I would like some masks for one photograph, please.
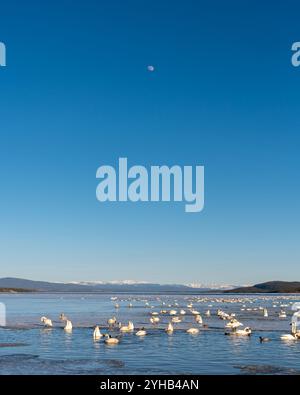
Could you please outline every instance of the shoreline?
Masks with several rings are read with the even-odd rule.
[[[200,292],[184,292],[168,291],[164,292],[154,291],[153,292],[149,291],[97,291],[92,292],[90,291],[51,291],[29,290],[24,289],[24,290],[9,289],[1,290],[0,288],[0,295],[24,294],[51,295],[59,294],[68,295],[129,295],[179,295],[188,296],[197,295],[206,296],[219,295],[225,298],[231,296],[268,296],[291,295],[297,296],[300,295],[300,292],[260,292],[254,293],[229,292],[220,291]]]

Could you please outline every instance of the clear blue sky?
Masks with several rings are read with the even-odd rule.
[[[267,1],[133,0],[64,0],[47,2],[10,0],[1,2],[0,23],[0,40],[7,45],[7,68],[0,68],[0,194],[0,277],[13,276],[47,280],[95,280],[132,279],[162,282],[249,283],[275,279],[300,280],[300,198],[300,117],[300,68],[291,67],[291,44],[300,40],[299,1],[271,2]],[[95,198],[97,166],[115,163],[120,156],[126,156],[131,164],[204,165],[206,173],[205,210],[198,214],[186,214],[182,204],[100,204]],[[150,63],[157,69],[152,74],[146,70]]]

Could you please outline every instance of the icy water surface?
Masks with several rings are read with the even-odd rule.
[[[292,304],[300,301],[300,296],[292,295],[251,296],[243,295],[199,295],[195,296],[177,295],[122,295],[68,294],[0,294],[0,302],[5,303],[7,310],[7,328],[0,328],[0,374],[244,374],[300,374],[300,341],[283,342],[279,335],[290,332],[290,322],[293,312],[291,308]],[[107,346],[103,340],[93,341],[93,325],[99,324],[103,333],[110,333],[114,336],[120,334],[118,330],[108,330],[106,320],[115,315],[122,324],[127,324],[128,320],[133,321],[136,328],[146,327],[147,335],[143,338],[136,337],[135,332],[121,335],[119,344],[115,346]],[[219,308],[228,313],[235,313],[238,320],[253,330],[252,337],[224,336],[226,322],[218,318],[216,313]],[[160,322],[156,325],[150,324],[151,311],[176,310],[184,309],[187,313],[181,323],[174,324],[175,332],[169,336],[164,329],[171,318],[169,314],[159,314]],[[73,333],[65,333],[59,316],[63,311],[73,323]],[[196,324],[190,309],[200,311],[205,327]],[[53,329],[44,328],[39,319],[44,315],[53,320]],[[185,330],[192,326],[199,327],[200,333],[196,335],[188,335]],[[279,310],[286,310],[287,318],[278,318]],[[263,317],[262,307],[268,307],[269,318]],[[259,336],[268,337],[270,342],[260,343]],[[210,309],[211,317],[206,317],[205,312]],[[120,305],[119,309],[114,308],[115,303]],[[186,306],[193,302],[192,309]],[[117,296],[117,300],[110,299]]]

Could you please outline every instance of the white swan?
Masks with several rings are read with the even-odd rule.
[[[113,317],[109,319],[108,318],[107,322],[109,326],[114,326],[117,322],[117,321],[116,317]]]
[[[176,317],[173,317],[171,321],[174,323],[181,323],[182,321],[179,317],[175,316]]]
[[[175,310],[170,310],[169,314],[172,315],[176,315],[177,313],[177,311]]]
[[[286,318],[287,317],[286,312],[282,310],[279,314],[279,318]]]
[[[199,329],[197,328],[188,328],[186,332],[190,334],[195,334],[199,333]]]
[[[136,336],[145,336],[147,333],[145,329],[143,327],[142,329],[136,332]]]
[[[134,324],[130,321],[129,321],[127,326],[121,326],[120,329],[121,332],[130,332],[134,330]]]
[[[160,320],[160,318],[155,316],[154,317],[150,317],[150,322],[153,324],[158,323]]]
[[[101,334],[99,327],[100,326],[96,326],[93,333],[93,338],[94,340],[98,340],[103,336],[105,335]]]
[[[226,328],[230,328],[235,329],[241,326],[242,326],[244,325],[235,319],[232,320],[228,323],[226,324]]]
[[[230,315],[226,313],[221,310],[218,310],[217,312],[217,316],[221,319],[225,320],[230,318]]]
[[[167,333],[173,333],[174,329],[174,328],[171,322],[169,322],[167,327],[166,330]]]
[[[71,332],[73,327],[72,324],[73,323],[69,320],[67,320],[64,329],[66,332]]]
[[[41,316],[41,322],[43,322],[43,324],[47,327],[51,327],[53,326],[52,321],[53,320],[46,318],[48,317],[43,316],[42,318]]]
[[[291,334],[285,334],[280,337],[282,341],[283,340],[297,340],[297,337],[295,335]]]
[[[119,339],[115,338],[112,338],[111,335],[106,334],[105,337],[106,337],[105,342],[106,344],[111,345],[115,345],[119,343]]]
[[[201,315],[197,315],[195,316],[195,320],[198,324],[202,324],[203,322]]]
[[[186,314],[185,310],[181,309],[180,311],[180,315],[185,315]]]
[[[194,315],[200,315],[200,312],[196,310],[191,310],[191,313]]]
[[[232,333],[239,336],[250,336],[252,332],[251,328],[247,327],[245,329],[241,330],[237,330]]]

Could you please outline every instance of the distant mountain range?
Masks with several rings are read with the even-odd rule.
[[[84,282],[58,283],[41,281],[37,281],[15,278],[2,278],[0,281],[0,288],[10,289],[16,289],[29,290],[37,292],[97,292],[102,293],[109,292],[120,293],[124,292],[153,293],[195,293],[211,291],[211,288],[198,288],[177,284],[158,284],[142,282],[137,282],[130,280],[106,282],[99,281],[93,282]]]
[[[105,293],[155,293],[159,294],[166,293],[184,293],[188,294],[209,293],[239,293],[243,294],[256,293],[300,293],[300,282],[296,282],[274,281],[258,284],[252,286],[236,287],[229,289],[224,289],[230,286],[215,286],[214,288],[206,287],[196,284],[183,285],[179,284],[159,284],[143,282],[138,282],[131,280],[105,282],[99,281],[91,282],[87,281],[83,282],[59,283],[53,282],[37,281],[15,278],[2,278],[0,281],[0,292],[60,292]]]
[[[245,294],[250,293],[300,293],[300,282],[273,281],[269,281],[271,282],[267,282],[259,284],[258,284],[248,287],[242,287],[236,288],[232,290],[227,290],[223,292],[227,293],[241,293]]]

